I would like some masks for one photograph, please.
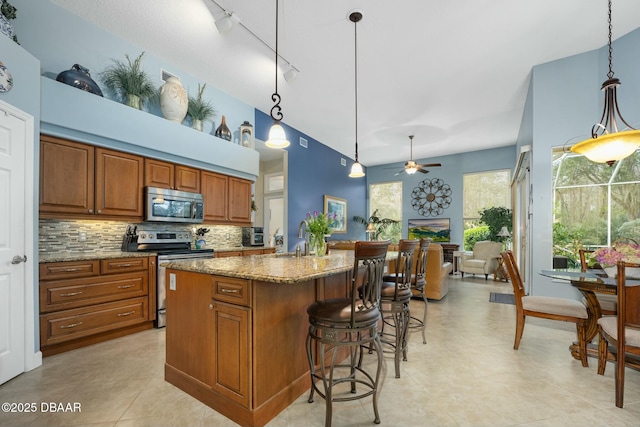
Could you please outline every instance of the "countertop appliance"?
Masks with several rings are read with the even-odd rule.
[[[162,222],[191,223],[203,223],[204,207],[203,195],[199,193],[186,192],[155,187],[145,187],[145,221]]]
[[[264,246],[264,227],[242,227],[242,242],[243,246]]]
[[[128,243],[128,251],[135,251],[152,252],[157,253],[157,282],[156,286],[157,308],[155,327],[160,328],[166,326],[166,300],[167,284],[165,263],[170,261],[208,259],[212,259],[214,255],[214,249],[192,249],[191,244],[193,237],[191,233],[187,231],[140,230],[134,229],[133,235],[129,234],[129,228],[128,232],[125,236],[125,240],[134,240],[134,244]]]

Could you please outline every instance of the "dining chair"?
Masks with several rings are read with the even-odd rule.
[[[640,283],[631,285],[626,283],[626,267],[640,268],[640,264],[633,264],[620,261],[617,265],[616,287],[617,291],[618,315],[601,317],[598,321],[598,332],[599,336],[598,351],[598,374],[604,375],[607,360],[610,354],[615,358],[616,369],[615,374],[615,405],[621,409],[623,405],[625,373],[628,355],[640,356]]]
[[[526,295],[523,281],[512,251],[508,250],[501,254],[505,266],[514,290],[516,307],[516,325],[514,349],[518,349],[524,328],[526,316],[569,322],[576,324],[582,366],[588,367],[586,347],[586,329],[588,318],[588,313],[585,304],[577,300],[555,297]]]
[[[307,308],[309,320],[309,330],[306,341],[306,349],[310,368],[311,388],[308,402],[312,404],[315,392],[324,398],[326,407],[325,426],[330,427],[332,422],[332,402],[350,401],[372,396],[376,424],[380,423],[377,401],[380,375],[383,362],[383,352],[378,331],[380,319],[380,303],[381,287],[389,241],[386,241],[357,241],[354,247],[354,265],[347,283],[349,295],[343,298],[333,298],[315,302]],[[366,347],[376,353],[377,361],[374,372],[371,364],[363,365],[363,350]],[[346,391],[340,388],[333,390],[342,383],[346,383],[350,386]],[[358,393],[357,385],[365,388]]]
[[[381,287],[380,310],[383,322],[380,334],[382,343],[390,346],[394,355],[395,377],[400,379],[400,355],[405,362],[407,358],[407,332],[410,319],[410,302],[412,295],[411,287],[414,252],[418,244],[418,240],[400,239],[394,274],[391,281],[383,280]],[[393,331],[389,331],[388,326],[393,327]]]
[[[606,294],[596,293],[595,295],[599,303],[602,315],[617,315],[617,297],[614,295],[610,295]],[[586,254],[593,253],[593,250],[579,249],[579,256],[581,268],[581,272],[585,272],[590,269],[586,258]],[[599,264],[597,264],[597,265],[599,269]]]

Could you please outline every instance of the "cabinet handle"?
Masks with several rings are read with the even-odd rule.
[[[67,325],[62,325],[61,324],[60,329],[73,328],[83,324],[83,322],[78,322],[76,323],[75,323]]]
[[[82,294],[84,292],[80,291],[76,291],[78,292],[72,292],[61,294],[59,295],[62,297],[68,297]]]
[[[89,209],[88,211],[89,213],[93,213],[93,209]]]
[[[212,302],[209,306],[209,309],[212,310],[213,310],[214,306],[214,305]]]
[[[101,210],[97,210],[97,213],[100,214],[101,214]]]
[[[223,293],[239,293],[239,290],[237,289],[235,289],[221,288],[220,292],[221,291]]]
[[[135,286],[134,284],[130,284],[126,285],[120,285],[119,284],[118,289],[124,289],[131,288]]]
[[[66,269],[62,269],[59,271],[64,272],[74,272],[82,270],[81,268],[64,268]]]
[[[118,313],[117,316],[120,317],[124,317],[129,316],[136,313],[134,312],[136,311],[129,311],[131,312],[122,313]]]
[[[130,267],[135,265],[137,264],[129,263],[123,263],[121,264],[114,264],[114,267]]]

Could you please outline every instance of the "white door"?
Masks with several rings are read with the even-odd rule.
[[[33,158],[33,118],[5,103],[0,102],[0,201],[0,277],[0,385],[27,370],[25,340],[33,341],[33,328],[26,334],[26,315],[34,316],[32,309],[27,310],[27,304],[33,306],[33,274],[27,272],[28,268],[33,268],[31,254],[26,258],[28,248],[32,248],[32,244],[26,242],[28,236],[33,236],[32,230],[27,231],[26,226],[33,227],[32,212],[27,213],[26,202],[31,203],[27,198],[34,191],[26,191],[26,176],[33,173],[33,167],[26,168],[27,150]],[[27,301],[27,294],[31,295],[31,300]]]

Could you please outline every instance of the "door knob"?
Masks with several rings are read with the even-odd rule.
[[[17,255],[15,256],[14,256],[11,262],[13,264],[18,264],[22,262],[26,262],[27,260],[27,256],[25,255],[22,257],[21,257]]]

